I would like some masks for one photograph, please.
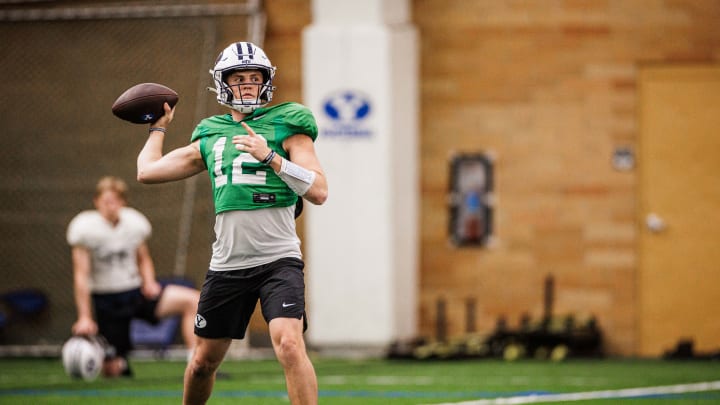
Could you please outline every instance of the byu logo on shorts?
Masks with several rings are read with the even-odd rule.
[[[203,328],[207,326],[207,322],[204,317],[203,318],[200,314],[196,314],[195,325],[198,328]]]

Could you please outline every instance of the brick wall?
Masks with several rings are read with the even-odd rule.
[[[477,329],[491,330],[498,315],[504,314],[515,324],[524,310],[538,317],[542,311],[542,282],[547,273],[556,276],[555,313],[595,314],[606,333],[608,350],[615,354],[632,354],[636,343],[637,201],[637,173],[614,170],[610,162],[614,147],[635,146],[638,130],[636,81],[639,67],[649,64],[718,63],[720,56],[720,3],[711,1],[475,1],[413,1],[413,16],[421,35],[422,109],[422,152],[421,331],[433,334],[436,299],[448,298],[448,334],[464,332],[464,298],[477,297]],[[445,230],[447,219],[445,207],[448,173],[447,155],[459,151],[491,151],[496,158],[496,245],[484,250],[457,249],[448,245]]]
[[[548,274],[555,275],[555,312],[597,316],[607,338],[607,348],[611,354],[634,354],[637,342],[636,317],[637,238],[637,172],[614,170],[610,162],[615,147],[636,147],[638,128],[637,78],[640,67],[653,64],[720,63],[720,3],[714,0],[678,1],[577,0],[515,1],[419,0],[411,2],[413,20],[421,37],[421,160],[420,329],[424,335],[435,335],[437,299],[446,299],[449,336],[465,333],[465,300],[475,298],[477,307],[475,324],[478,331],[491,331],[498,316],[504,315],[515,325],[524,311],[539,317],[543,307],[543,281]],[[495,239],[493,245],[485,249],[455,248],[449,244],[447,198],[450,156],[457,152],[490,152],[495,159]],[[269,14],[266,47],[280,69],[278,75],[279,97],[300,98],[299,65],[302,28],[311,22],[310,0],[270,0],[265,2]]]

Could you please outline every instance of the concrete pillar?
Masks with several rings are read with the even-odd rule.
[[[393,340],[416,336],[417,329],[418,211],[419,202],[418,175],[418,55],[417,34],[410,22],[410,2],[406,0],[313,0],[313,23],[303,32],[303,82],[304,102],[316,113],[320,134],[315,146],[329,180],[329,199],[323,207],[312,207],[306,203],[306,245],[308,305],[310,327],[307,334],[309,343],[318,347],[345,347],[384,348]]]

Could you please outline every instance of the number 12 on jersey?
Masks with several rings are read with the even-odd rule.
[[[231,176],[232,180],[232,184],[243,184],[262,185],[266,184],[267,173],[265,169],[248,172],[243,172],[243,163],[261,163],[249,153],[241,152],[239,156],[232,160],[232,171]],[[227,141],[227,137],[222,137],[213,145],[214,161],[213,173],[215,180],[215,188],[227,185],[228,181],[228,174],[222,172],[225,146]]]

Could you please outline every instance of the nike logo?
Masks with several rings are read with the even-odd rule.
[[[284,301],[282,304],[283,309],[284,308],[290,307],[296,305],[296,303],[294,303],[286,304]]]

